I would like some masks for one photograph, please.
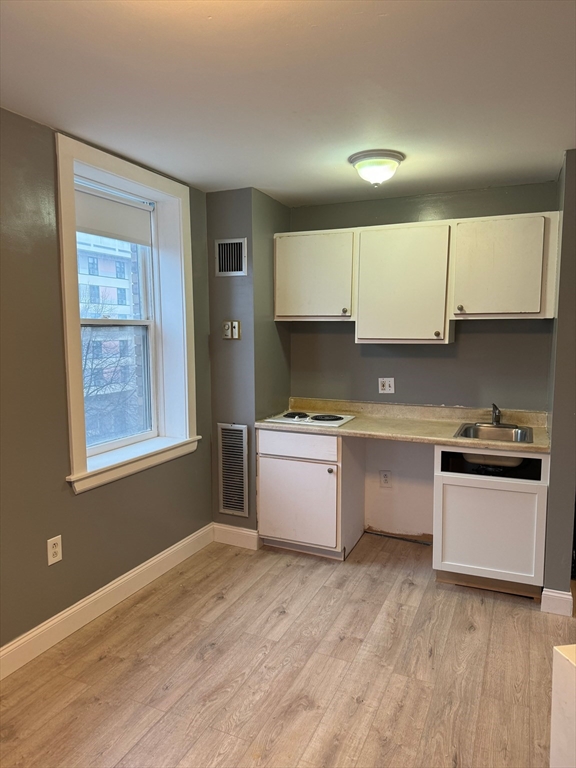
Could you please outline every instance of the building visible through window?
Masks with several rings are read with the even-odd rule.
[[[66,332],[71,471],[67,479],[78,493],[194,451],[198,442],[194,396],[194,348],[189,193],[185,186],[59,134],[57,138],[59,207],[62,242],[63,301]],[[160,233],[153,247],[152,232]]]
[[[151,407],[149,336],[147,326],[129,324],[134,320],[145,320],[147,297],[142,295],[143,275],[149,269],[150,247],[83,232],[77,232],[78,279],[86,280],[85,272],[98,277],[98,284],[80,285],[80,305],[82,328],[84,398],[87,447],[94,446],[144,433],[151,429]],[[109,325],[110,320],[117,320],[119,325]]]

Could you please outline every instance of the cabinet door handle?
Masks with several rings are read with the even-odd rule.
[[[457,310],[460,312],[464,311],[464,306],[462,304],[458,304],[460,305],[457,305]]]
[[[435,331],[434,334],[435,337],[439,338],[441,334],[440,331]]]
[[[347,308],[343,308],[342,310],[342,314],[345,315],[349,314],[348,313],[348,309]]]
[[[330,468],[327,469],[327,471],[330,475],[331,474],[334,472],[334,469],[330,467]]]

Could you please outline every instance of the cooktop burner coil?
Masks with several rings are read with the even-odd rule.
[[[331,422],[344,420],[342,416],[330,414],[319,414],[311,416],[311,419],[315,421],[329,421]]]
[[[283,418],[296,420],[308,418],[308,414],[304,412],[293,412],[291,411],[284,414]]]

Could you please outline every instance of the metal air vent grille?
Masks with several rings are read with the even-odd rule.
[[[242,425],[218,423],[219,487],[219,512],[227,514],[248,517],[247,461],[247,426]]]
[[[237,239],[215,240],[216,276],[238,276],[247,274],[247,241],[245,237],[242,239]]]

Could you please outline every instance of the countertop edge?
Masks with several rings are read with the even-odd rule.
[[[447,437],[436,435],[424,435],[401,433],[391,433],[384,430],[360,429],[347,428],[346,426],[329,428],[323,427],[305,427],[301,428],[260,420],[255,423],[254,428],[286,432],[296,432],[300,434],[332,435],[346,437],[369,438],[405,442],[423,443],[427,444],[453,446],[462,450],[469,449],[486,449],[497,451],[536,454],[550,454],[549,439],[547,445],[531,443],[516,443],[501,441],[489,441],[474,439]],[[446,427],[453,427],[455,432],[460,425],[447,422]],[[539,426],[538,430],[545,429]]]

